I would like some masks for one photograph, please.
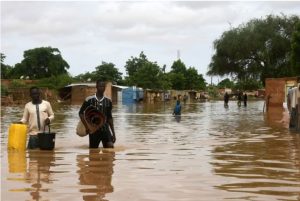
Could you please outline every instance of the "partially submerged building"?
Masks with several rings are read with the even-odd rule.
[[[298,90],[299,84],[300,86],[300,77],[287,77],[285,78],[268,78],[267,77],[265,86],[266,92],[266,103],[265,101],[266,110],[268,113],[275,110],[279,110],[275,108],[279,108],[282,112],[283,116],[282,122],[287,122],[290,129],[299,131],[300,133],[300,106],[299,108],[300,100],[300,93]],[[289,107],[290,111],[288,111],[288,106],[290,106],[291,102],[287,103],[287,96],[289,89],[294,87],[298,87],[295,91],[296,93],[293,94],[295,102],[292,104],[296,106],[297,107]]]
[[[124,103],[134,103],[143,100],[144,96],[142,88],[114,85],[113,86],[111,82],[106,83],[106,88],[104,94],[104,95],[112,100],[113,103],[121,102]],[[62,100],[65,101],[69,102],[71,104],[82,104],[86,97],[87,97],[96,93],[96,83],[74,83],[76,84],[71,84],[64,87],[59,90],[59,95]]]
[[[59,97],[64,101],[70,102],[70,104],[81,104],[84,102],[85,98],[96,93],[96,83],[73,83],[75,84],[71,84],[64,87],[59,90]],[[111,99],[112,99],[113,96],[111,95],[113,94],[112,89],[112,85],[110,82],[106,84],[106,88],[104,94],[107,97]]]
[[[133,87],[129,87],[123,88],[122,93],[122,98],[121,96],[122,103],[124,103],[125,104],[138,102],[144,99],[144,90],[141,88],[137,88],[139,87],[131,86]]]
[[[290,87],[296,86],[298,85],[300,81],[300,77],[286,77],[284,78],[267,78],[265,81],[265,94],[267,99],[268,97],[268,106],[271,107],[283,107],[287,100],[287,96],[288,90]]]

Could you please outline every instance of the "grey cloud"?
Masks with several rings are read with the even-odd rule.
[[[119,67],[125,64],[125,59],[138,55],[140,51],[145,50],[147,55],[160,63],[166,63],[171,58],[176,59],[176,49],[181,49],[188,66],[206,67],[212,52],[212,42],[219,37],[222,33],[230,28],[230,24],[235,27],[253,18],[259,18],[268,14],[283,12],[287,14],[299,12],[299,2],[234,2],[182,1],[178,2],[168,1],[115,1],[111,2],[107,1],[51,2],[26,2],[1,2],[1,30],[2,50],[7,56],[8,63],[16,63],[20,61],[19,55],[25,50],[45,45],[59,48],[71,66],[70,72],[83,73],[83,66],[95,67],[102,59],[119,65]],[[13,61],[11,58],[19,58]]]

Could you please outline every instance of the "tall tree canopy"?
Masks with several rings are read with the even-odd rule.
[[[147,89],[165,89],[163,88],[170,85],[167,82],[168,79],[164,79],[165,77],[163,70],[166,67],[160,68],[156,62],[149,61],[146,55],[142,52],[141,52],[139,56],[140,57],[131,57],[126,63],[125,67],[127,74],[125,80],[127,84],[128,85],[141,87]]]
[[[139,56],[140,57],[135,57],[131,56],[131,58],[126,61],[125,67],[127,75],[125,79],[128,85],[137,85],[138,79],[136,78],[136,74],[141,67],[147,63],[151,62],[147,59],[147,58],[143,51],[142,51]]]
[[[299,20],[299,16],[293,16],[289,17],[285,16],[276,16],[270,15],[263,19],[255,19],[251,20],[247,23],[235,28],[230,29],[222,34],[221,38],[214,41],[215,54],[212,57],[209,67],[208,75],[217,75],[222,76],[227,75],[231,76],[238,81],[259,80],[264,83],[265,78],[272,77],[295,76],[295,67],[290,65],[291,43],[293,33]]]
[[[179,59],[176,61],[174,61],[171,67],[170,76],[171,81],[172,85],[172,89],[181,90],[187,89],[186,88],[186,74],[187,70],[185,64]]]
[[[119,84],[122,79],[122,75],[115,66],[115,64],[111,63],[102,62],[102,64],[96,67],[94,73],[96,79],[102,79],[104,81],[111,81]]]
[[[224,79],[218,83],[217,87],[220,88],[233,88],[235,84],[234,85],[234,81],[233,83],[229,78],[226,78]]]
[[[300,22],[298,22],[295,32],[293,34],[292,38],[292,42],[291,49],[292,47],[291,60],[291,64],[294,71],[294,74],[300,76]]]
[[[173,62],[173,65],[171,66],[171,70],[169,74],[172,86],[173,89],[180,90],[196,90],[205,89],[206,85],[205,79],[203,78],[202,74],[198,74],[198,72],[194,67],[190,67],[187,69],[184,63],[179,59],[179,60]]]
[[[69,69],[69,64],[63,59],[59,50],[60,49],[49,47],[39,47],[41,48],[36,48],[25,51],[23,55],[24,59],[13,68],[13,73],[16,78],[20,77],[21,76],[28,76],[32,79],[38,79],[47,77],[56,76],[67,73],[67,69]]]
[[[80,81],[84,80],[85,81],[95,81],[99,79],[103,80],[104,81],[110,81],[117,84],[121,84],[122,82],[122,73],[118,71],[118,70],[113,63],[109,63],[102,61],[102,64],[96,67],[95,66],[95,71],[89,72],[85,72],[87,73],[77,75],[75,78],[76,79]]]

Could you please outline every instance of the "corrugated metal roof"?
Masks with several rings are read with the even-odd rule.
[[[130,88],[128,86],[114,85],[111,86],[122,89]]]
[[[81,86],[85,86],[96,87],[96,83],[75,83],[65,86],[66,87]]]

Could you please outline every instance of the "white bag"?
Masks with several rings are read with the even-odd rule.
[[[80,119],[79,121],[76,128],[76,134],[81,137],[83,137],[89,134],[86,133],[86,129],[84,125]]]

